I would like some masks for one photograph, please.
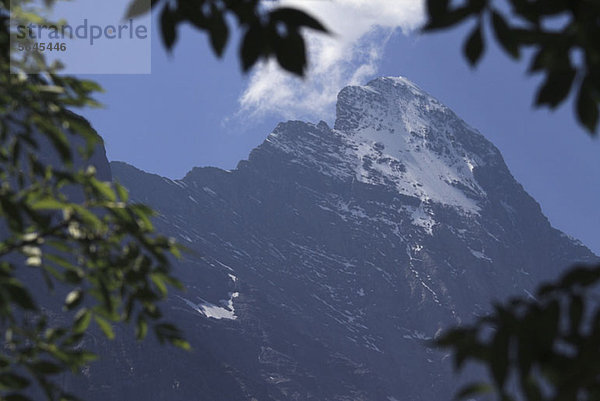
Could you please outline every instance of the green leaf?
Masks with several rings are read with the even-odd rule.
[[[114,339],[115,335],[111,324],[105,319],[95,314],[94,319],[107,338],[111,340]]]
[[[86,331],[91,321],[92,316],[92,312],[87,309],[81,309],[75,316],[74,323],[72,328],[75,333],[82,333]]]
[[[23,389],[29,386],[29,380],[21,376],[17,375],[13,373],[5,372],[7,373],[0,373],[0,389],[9,390]]]
[[[10,361],[7,357],[0,355],[0,369],[4,369],[10,366]]]
[[[533,56],[530,63],[528,70],[529,73],[533,73],[541,71],[545,69],[550,69],[552,62],[553,56],[551,52],[549,51],[548,47],[541,47]]]
[[[306,50],[304,40],[300,34],[296,31],[291,31],[285,36],[278,39],[275,48],[277,60],[281,67],[299,76],[303,76],[307,62],[306,55]]]
[[[422,30],[426,32],[430,32],[451,27],[452,26],[460,23],[476,11],[467,4],[467,5],[450,10],[448,7],[448,0],[432,0],[428,2],[428,19]]]
[[[152,209],[145,205],[141,204],[134,204],[129,206],[130,208],[135,214],[137,218],[136,221],[137,225],[144,231],[149,231],[153,230],[153,225],[150,218],[155,213]]]
[[[84,224],[88,225],[92,229],[97,230],[101,228],[103,224],[97,215],[85,207],[78,205],[72,205],[73,209],[77,212],[78,216],[83,220]],[[69,232],[75,237],[77,237],[77,231],[73,232]]]
[[[542,392],[538,384],[535,379],[531,375],[525,380],[523,381],[522,386],[523,389],[528,401],[543,401],[544,399]]]
[[[485,49],[484,45],[482,29],[480,22],[472,31],[469,36],[464,46],[463,51],[465,56],[469,62],[471,66],[475,66],[481,58]]]
[[[65,92],[65,88],[61,86],[44,84],[45,85],[38,85],[34,88],[38,91],[43,93],[62,94]]]
[[[584,309],[585,305],[582,296],[576,295],[571,298],[569,308],[570,326],[571,334],[574,335],[579,332],[579,330],[584,313]]]
[[[166,296],[168,291],[165,282],[164,275],[159,273],[155,273],[151,274],[151,279],[152,281],[156,286],[163,297],[165,297]]]
[[[31,368],[35,371],[44,375],[51,375],[60,373],[64,371],[64,368],[53,362],[40,360],[31,364]]]
[[[8,221],[9,227],[13,232],[23,232],[24,226],[22,214],[22,208],[13,201],[6,196],[0,196],[0,205],[2,213],[4,218]]]
[[[557,106],[566,98],[569,93],[575,78],[576,72],[572,67],[551,71],[547,76],[545,81],[539,90],[537,95],[536,104],[541,105],[545,104],[552,108]]]
[[[517,353],[517,362],[521,377],[527,377],[531,370],[533,363],[534,351],[531,342],[534,335],[530,329],[529,331],[527,326],[523,325],[520,330],[517,339],[518,350]],[[532,340],[535,341],[535,338]]]
[[[101,85],[94,81],[88,80],[80,80],[79,83],[82,89],[87,92],[105,92]],[[77,128],[77,132],[81,132],[85,129],[79,124],[74,124]],[[91,137],[97,137],[92,141],[96,142],[100,139],[95,134]],[[85,124],[92,134],[93,132],[89,124]],[[146,1],[150,4],[150,0],[143,0]]]
[[[24,309],[29,310],[36,310],[37,308],[34,301],[26,287],[25,287],[19,282],[15,279],[10,279],[7,283],[3,285],[4,288],[10,295],[11,300]]]
[[[136,337],[138,340],[142,340],[146,337],[148,329],[148,325],[145,319],[140,315],[137,320],[136,329]]]
[[[116,196],[115,192],[111,187],[110,183],[100,181],[92,177],[89,181],[92,186],[97,192],[99,194],[103,197],[113,202],[116,201]]]
[[[190,351],[191,350],[191,346],[188,342],[184,340],[179,338],[176,338],[171,340],[171,344],[186,351]]]
[[[554,299],[549,302],[539,313],[533,316],[534,329],[537,337],[534,345],[543,352],[552,350],[554,344],[559,332],[559,324],[561,317],[560,308],[560,304],[558,300]]]
[[[585,266],[575,266],[566,272],[559,282],[559,287],[564,290],[569,290],[577,286],[588,287],[597,283],[600,279],[600,266],[595,266],[591,267]]]
[[[509,354],[510,334],[505,326],[501,326],[496,333],[491,344],[491,354],[490,367],[492,375],[496,385],[499,389],[503,388],[507,375],[509,366]]]
[[[54,248],[59,251],[65,252],[69,252],[72,250],[70,246],[66,243],[62,241],[56,240],[48,240],[50,241],[46,241],[46,243]]]
[[[50,140],[54,148],[59,155],[63,163],[68,164],[72,164],[72,153],[70,145],[66,135],[61,128],[57,127],[56,122],[51,119],[47,119],[39,115],[35,117],[35,122],[40,132]]]
[[[3,395],[3,400],[8,401],[33,401],[32,399],[21,394],[15,393],[11,393],[4,396]]]
[[[474,338],[475,332],[473,328],[455,327],[445,331],[435,342],[437,346],[444,348],[452,347],[453,346],[458,346],[470,339]]]
[[[128,191],[121,185],[117,182],[115,182],[115,190],[119,198],[122,202],[127,202],[129,198]]]
[[[456,394],[455,399],[458,400],[466,398],[490,393],[494,389],[489,384],[485,383],[472,383],[465,386]]]
[[[97,355],[89,351],[83,350],[79,350],[71,354],[76,360],[78,365],[79,364],[84,364],[95,361],[98,357]]]
[[[512,30],[506,22],[502,15],[494,10],[492,12],[492,25],[494,29],[494,32],[498,41],[507,53],[511,55],[514,59],[519,57],[519,48]]]
[[[328,33],[328,31],[323,24],[308,14],[301,10],[287,7],[280,7],[270,12],[269,16],[272,21],[280,21],[284,23],[289,27],[298,28],[303,27],[307,27],[321,32]]]
[[[82,340],[84,339],[85,333],[76,333],[68,336],[62,343],[63,346],[68,347],[76,346],[81,343]]]
[[[44,256],[47,261],[51,261],[57,266],[73,271],[77,271],[83,273],[80,268],[72,264],[72,258],[71,260],[61,256],[49,253],[46,253]],[[52,275],[58,279],[63,279],[56,269],[50,268],[47,263],[44,268],[48,270]]]
[[[46,340],[50,342],[54,342],[56,341],[63,336],[64,336],[67,330],[66,329],[61,327],[56,327],[58,328],[50,328],[45,331],[44,335]]]
[[[210,19],[207,27],[209,32],[210,40],[211,45],[213,50],[218,57],[222,56],[229,37],[229,29],[222,13],[217,13]]]
[[[154,327],[156,336],[162,344],[165,340],[172,343],[174,339],[175,340],[181,340],[182,338],[180,330],[172,324],[168,323],[160,323]]]
[[[60,210],[69,205],[56,199],[51,197],[47,197],[35,201],[29,204],[35,210]]]
[[[592,90],[590,88],[591,84],[587,78],[582,83],[577,100],[577,113],[579,120],[591,134],[595,134],[599,118],[598,103],[592,94]]]
[[[126,19],[135,18],[143,15],[151,11],[151,0],[133,0],[130,4],[126,13],[125,17]]]
[[[246,72],[255,64],[262,53],[262,45],[264,42],[262,30],[260,26],[251,26],[246,32],[242,41],[240,49],[240,58],[243,71]]]
[[[446,15],[449,11],[449,0],[427,0],[427,11],[430,19],[434,19]]]
[[[164,7],[161,13],[160,19],[160,23],[163,41],[166,48],[170,53],[177,39],[177,33],[176,29],[177,19],[174,13],[171,9],[168,2]]]

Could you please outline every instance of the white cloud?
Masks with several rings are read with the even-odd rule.
[[[319,19],[334,35],[321,35],[307,32],[310,64],[307,77],[302,80],[282,71],[273,60],[257,66],[251,76],[247,87],[239,98],[241,115],[258,117],[275,114],[288,119],[295,118],[316,118],[331,116],[338,91],[346,85],[361,84],[376,74],[386,43],[394,32],[398,30],[407,33],[417,28],[424,19],[424,0],[279,0],[278,5],[300,8]]]

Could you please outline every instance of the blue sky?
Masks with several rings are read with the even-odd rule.
[[[179,42],[171,56],[163,49],[154,23],[152,50],[152,75],[100,75],[88,76],[100,82],[107,92],[99,97],[106,108],[84,112],[105,140],[109,159],[125,161],[147,171],[173,178],[182,178],[193,166],[214,166],[231,169],[265,138],[278,122],[288,119],[323,120],[331,124],[335,118],[331,95],[347,83],[364,83],[377,75],[405,76],[453,109],[457,114],[491,140],[501,151],[513,175],[538,202],[554,226],[581,240],[595,252],[600,254],[600,240],[598,236],[600,193],[600,143],[590,138],[575,121],[571,100],[555,112],[532,108],[532,99],[540,77],[527,77],[525,63],[511,61],[493,44],[489,44],[482,64],[475,70],[468,67],[460,52],[466,29],[427,35],[408,33],[420,23],[423,14],[416,0],[385,1],[347,0],[349,8],[327,1],[305,0],[302,4],[336,29],[338,45],[313,40],[313,74],[305,81],[293,80],[267,66],[260,67],[247,77],[241,74],[237,57],[237,34],[233,37],[223,61],[214,58],[204,35],[188,28],[180,29]],[[394,10],[386,9],[387,4],[394,4]]]

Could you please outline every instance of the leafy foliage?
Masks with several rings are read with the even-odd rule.
[[[181,284],[171,275],[169,257],[180,254],[177,246],[171,239],[155,234],[151,219],[154,211],[143,205],[129,202],[126,190],[120,184],[99,181],[93,167],[80,170],[101,140],[88,123],[70,111],[75,108],[100,106],[92,96],[102,89],[94,82],[57,74],[61,64],[48,66],[40,53],[16,52],[11,47],[10,17],[17,18],[24,25],[31,23],[61,26],[60,22],[50,22],[30,10],[31,0],[0,0],[0,232],[0,326],[5,338],[3,351],[0,355],[0,396],[7,400],[27,400],[35,386],[48,399],[75,399],[74,395],[66,393],[52,378],[67,371],[76,372],[97,357],[83,347],[86,333],[94,324],[109,340],[115,337],[113,325],[122,322],[134,322],[137,339],[143,339],[151,327],[161,343],[167,342],[188,350],[189,346],[175,325],[163,321],[158,303],[166,297],[169,286],[181,288]],[[245,72],[260,59],[274,57],[284,69],[302,76],[307,64],[302,28],[328,32],[318,21],[298,9],[264,7],[256,0],[158,1],[151,2],[154,7],[162,7],[160,18],[163,41],[169,51],[176,43],[178,25],[186,22],[208,34],[215,54],[221,57],[229,39],[229,16],[234,16],[244,34],[240,49],[242,67]],[[39,276],[54,295],[64,297],[62,314],[38,304],[38,289],[30,280]],[[128,18],[149,12],[147,0],[130,2]],[[51,148],[60,162],[54,166],[44,155]],[[56,0],[45,0],[46,6],[51,7]],[[41,71],[27,76],[24,71]]]
[[[449,330],[435,341],[435,345],[453,351],[455,368],[461,370],[468,360],[486,365],[493,383],[473,383],[462,388],[456,396],[461,399],[480,397],[492,392],[501,400],[554,401],[600,400],[600,308],[594,296],[598,292],[595,286],[600,279],[600,266],[591,267],[577,266],[572,268],[558,282],[539,288],[536,299],[515,298],[503,305],[495,305],[494,311],[471,325]],[[481,60],[485,50],[484,29],[487,25],[504,51],[517,60],[523,53],[530,57],[529,73],[545,73],[545,79],[537,92],[535,105],[555,108],[566,100],[570,93],[574,93],[577,119],[593,135],[598,127],[600,99],[600,16],[600,0],[508,0],[504,2],[487,0],[468,0],[457,2],[446,0],[427,0],[428,20],[424,31],[444,30],[472,19],[476,24],[465,41],[463,51],[468,62],[474,66]]]
[[[437,346],[449,349],[453,352],[455,368],[461,369],[467,361],[475,361],[484,364],[488,369],[493,383],[474,383],[463,388],[457,398],[472,398],[494,390],[500,400],[554,401],[565,400],[600,400],[600,309],[594,296],[597,292],[597,285],[600,281],[600,265],[595,267],[575,266],[556,282],[540,287],[534,299],[515,298],[503,305],[495,305],[494,312],[480,319],[472,325],[449,330],[434,342]]]
[[[286,7],[267,7],[259,0],[179,0],[175,1],[153,0],[151,7],[160,9],[160,20],[162,37],[166,48],[171,51],[178,38],[177,27],[183,23],[188,23],[195,28],[208,34],[213,51],[217,56],[221,57],[229,39],[229,27],[230,15],[236,21],[244,36],[240,45],[239,56],[243,71],[247,71],[260,59],[267,59],[274,57],[282,68],[301,77],[304,73],[307,65],[306,44],[301,32],[304,27],[327,34],[327,29],[316,19],[300,10]],[[132,1],[128,10],[127,17],[134,17],[142,15],[150,11],[148,1]]]
[[[98,180],[94,167],[81,168],[101,141],[89,124],[69,109],[99,105],[91,96],[102,89],[94,82],[56,74],[56,66],[46,66],[42,58],[16,54],[10,43],[8,0],[0,0],[0,329],[4,338],[0,361],[0,398],[8,400],[28,400],[31,395],[41,391],[48,400],[76,398],[66,393],[53,378],[64,372],[76,372],[97,357],[84,348],[86,332],[94,325],[110,339],[114,338],[113,324],[135,322],[136,337],[143,340],[150,326],[160,341],[189,348],[178,329],[163,320],[159,304],[166,296],[168,287],[181,288],[181,284],[172,276],[169,260],[180,252],[173,240],[157,234],[151,221],[154,212],[145,205],[129,202],[126,190],[118,184]],[[26,12],[26,0],[13,3],[10,12],[25,21],[39,21],[41,17]],[[63,297],[62,309],[40,304],[44,286],[57,297]],[[29,63],[36,63],[43,73],[32,75],[23,74]],[[55,153],[58,163],[53,163],[49,153]]]
[[[5,339],[0,359],[0,396],[7,400],[27,400],[32,386],[42,390],[47,399],[75,399],[54,381],[57,374],[77,370],[97,357],[82,347],[86,332],[93,324],[109,338],[116,336],[112,325],[122,322],[133,322],[137,338],[145,338],[150,326],[161,341],[189,348],[176,327],[163,321],[158,302],[166,297],[168,286],[182,287],[172,275],[168,258],[180,252],[171,240],[155,233],[151,221],[153,212],[144,205],[129,202],[126,191],[121,185],[99,181],[93,168],[78,170],[76,161],[88,158],[99,140],[91,126],[67,109],[98,106],[92,95],[102,89],[94,82],[55,74],[59,65],[47,66],[42,58],[30,53],[17,60],[10,43],[8,0],[0,0],[0,232],[6,233],[0,237],[0,327]],[[488,366],[493,383],[475,383],[460,390],[459,398],[472,397],[494,391],[504,400],[594,400],[600,398],[598,357],[600,340],[600,311],[589,298],[600,277],[600,267],[572,269],[563,279],[538,291],[536,300],[514,299],[470,326],[448,330],[435,344],[453,351],[457,369],[471,359]],[[446,29],[473,18],[476,22],[463,47],[470,64],[476,65],[484,54],[486,25],[509,56],[519,58],[525,48],[532,48],[529,72],[546,74],[535,103],[555,108],[575,91],[578,119],[592,132],[597,128],[600,81],[599,2],[595,0],[506,0],[512,17],[488,0],[428,0],[428,31]],[[171,51],[177,42],[178,28],[183,22],[207,33],[216,56],[222,55],[228,43],[231,23],[236,22],[242,33],[239,55],[243,71],[247,71],[261,59],[275,58],[282,68],[301,76],[308,66],[303,29],[327,33],[327,29],[317,20],[298,9],[267,7],[258,0],[152,0],[152,7],[160,9],[161,34],[166,48]],[[62,316],[40,306],[31,286],[23,279],[38,275],[49,289],[64,297]],[[136,17],[149,12],[146,1],[131,0],[127,17]],[[49,144],[63,162],[58,167],[45,162],[40,149]],[[41,17],[17,8],[10,11],[39,24]],[[41,74],[27,75],[22,73],[30,63],[36,63]],[[12,3],[25,6],[30,0],[19,0]],[[50,7],[55,0],[44,0]]]
[[[427,0],[428,20],[424,31],[444,30],[470,20],[475,20],[475,27],[465,41],[464,54],[470,64],[474,66],[481,60],[485,47],[483,28],[487,23],[501,47],[513,58],[519,58],[523,53],[530,57],[529,66],[529,73],[545,73],[545,78],[536,95],[535,104],[539,106],[557,107],[573,92],[576,98],[575,102],[578,121],[593,135],[598,127],[600,100],[600,9],[600,1],[594,0],[507,0],[503,2],[487,0],[468,0],[459,2],[447,0]],[[523,52],[529,47],[533,51]]]

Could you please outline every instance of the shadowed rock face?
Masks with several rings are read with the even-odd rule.
[[[134,344],[126,334],[116,345],[115,362],[93,365],[87,373],[89,380],[78,384],[84,398],[101,400],[134,398],[153,400],[449,400],[453,387],[449,357],[425,347],[422,341],[434,337],[439,330],[485,312],[491,300],[514,295],[526,296],[538,281],[553,277],[573,262],[597,260],[588,249],[550,226],[537,204],[512,177],[498,149],[439,102],[403,78],[379,78],[364,86],[347,87],[339,93],[335,127],[294,121],[280,124],[234,171],[197,167],[177,182],[149,174],[122,163],[112,163],[113,176],[130,189],[133,198],[158,209],[157,229],[178,239],[192,251],[175,263],[179,275],[189,288],[186,293],[172,295],[165,309],[186,333],[195,350],[188,354],[158,347],[154,343]]]

